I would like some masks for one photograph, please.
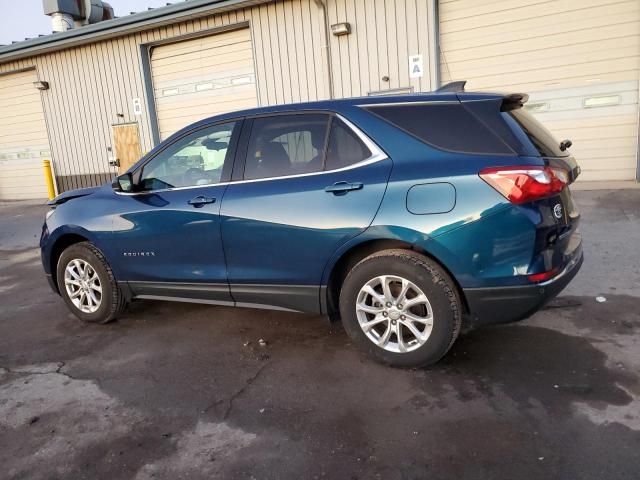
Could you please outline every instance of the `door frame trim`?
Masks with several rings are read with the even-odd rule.
[[[347,171],[384,160],[389,158],[379,145],[377,144],[352,122],[339,113],[334,111],[312,110],[296,110],[279,112],[259,113],[245,116],[245,120],[250,121],[261,118],[267,118],[281,116],[301,115],[324,114],[342,121],[358,138],[369,150],[371,153],[369,157],[354,164],[339,168],[330,170],[322,170],[305,173],[253,179],[247,179],[231,180],[231,184],[253,183],[257,182],[283,179],[300,178],[318,175]],[[244,174],[247,152],[243,151],[243,155],[238,158],[237,154],[234,164],[234,173],[240,170]],[[332,123],[328,122],[325,143],[325,156],[326,154],[326,144],[329,139],[329,135]]]
[[[336,169],[290,175],[244,180],[233,180],[207,185],[205,186],[220,186],[231,185],[297,178],[337,173],[351,170],[389,159],[390,158],[380,147],[355,125],[340,114],[333,112],[329,112],[343,122],[353,131],[372,153],[370,157],[357,163]],[[118,195],[135,196],[191,189],[205,187],[202,185],[178,187],[150,191],[134,192],[114,192]],[[316,111],[294,111],[292,112],[278,112],[277,115],[314,113]],[[208,127],[217,123],[223,123],[237,121],[236,119],[230,119],[222,121],[213,122],[204,126],[199,127],[200,129]],[[274,116],[275,114],[274,113],[254,116],[240,117],[246,121],[255,118],[267,116]],[[238,161],[244,164],[245,159],[239,158],[237,154],[240,149],[236,149],[236,153],[234,161],[234,172]],[[137,168],[136,170],[141,169],[158,154],[165,149],[163,148]],[[193,132],[191,131],[185,133],[185,136]]]
[[[139,181],[141,175],[145,166],[152,161],[169,148],[174,145],[179,141],[193,134],[222,124],[233,123],[239,124],[234,129],[229,145],[228,150],[229,159],[225,158],[221,179],[231,178],[232,169],[235,163],[240,136],[243,130],[243,125],[246,120],[242,117],[235,117],[230,119],[211,122],[204,124],[186,131],[181,135],[170,142],[166,142],[163,146],[156,151],[141,158],[141,163],[132,166],[126,171],[134,174],[134,181]],[[229,184],[230,180],[203,185],[193,185],[182,187],[177,187],[134,192],[124,192],[113,190],[118,195],[128,196],[143,195],[207,187],[220,186],[225,186]]]

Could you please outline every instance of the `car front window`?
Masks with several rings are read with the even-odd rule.
[[[163,189],[215,184],[220,182],[224,165],[228,155],[230,142],[238,122],[230,122],[201,129],[178,140],[154,158],[143,167],[140,183],[141,190],[148,191]]]

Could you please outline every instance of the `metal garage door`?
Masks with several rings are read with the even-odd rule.
[[[151,63],[156,109],[161,139],[164,139],[181,128],[203,118],[235,110],[257,106],[256,85],[252,47],[249,29],[243,29],[156,47],[151,52]]]
[[[35,70],[0,76],[0,199],[35,199],[48,197],[42,169],[42,159],[50,157],[49,145],[40,93],[32,83],[38,80]]]
[[[480,2],[473,0],[440,0],[441,64],[442,81],[468,79],[467,89],[527,92],[531,95],[528,107],[560,139],[573,139],[572,151],[584,169],[579,181],[600,180],[630,180],[635,178],[637,165],[636,154],[638,138],[638,98],[640,67],[640,2],[636,0],[567,0],[559,1],[519,0]]]

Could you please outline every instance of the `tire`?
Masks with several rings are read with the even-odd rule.
[[[435,262],[425,256],[409,250],[386,250],[368,256],[353,267],[344,280],[340,295],[340,312],[345,329],[354,342],[383,363],[398,367],[422,367],[436,363],[447,353],[459,334],[462,322],[461,301],[455,284],[448,274]],[[389,284],[390,296],[384,296],[383,283]],[[401,293],[405,286],[408,290],[403,301]],[[386,300],[381,306],[380,299]]]
[[[58,260],[57,269],[57,283],[59,291],[64,301],[73,314],[83,321],[87,322],[104,324],[114,320],[122,313],[126,306],[126,300],[118,286],[111,269],[101,251],[89,242],[82,242],[72,245],[64,250]],[[81,274],[86,271],[86,277]],[[68,272],[68,266],[72,271]],[[79,275],[80,279],[75,275]]]

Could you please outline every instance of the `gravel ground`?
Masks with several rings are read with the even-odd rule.
[[[36,247],[45,206],[10,202],[0,208],[0,478],[31,479],[81,478],[138,479],[222,478],[273,479],[468,479],[638,479],[640,466],[640,189],[575,193],[582,212],[586,260],[582,270],[560,298],[527,321],[463,334],[443,362],[429,369],[399,370],[378,365],[355,349],[339,325],[329,326],[322,317],[286,313],[158,302],[137,302],[120,321],[105,326],[85,325],[68,313],[61,300],[47,288]]]

